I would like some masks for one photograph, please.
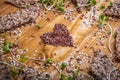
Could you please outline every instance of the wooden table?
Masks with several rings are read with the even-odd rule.
[[[106,38],[103,44],[103,46],[101,46],[97,43],[99,43],[99,39],[98,36],[94,36],[94,32],[96,31],[100,31],[100,27],[99,29],[98,26],[93,26],[89,28],[88,27],[80,26],[80,24],[82,20],[78,17],[74,18],[76,19],[72,21],[69,21],[64,19],[65,15],[63,14],[56,16],[55,16],[53,12],[49,11],[48,11],[46,15],[43,17],[41,17],[39,16],[36,22],[41,25],[41,28],[39,29],[36,28],[35,25],[27,24],[23,26],[25,27],[15,29],[17,30],[21,30],[22,32],[21,36],[15,39],[15,35],[11,34],[7,40],[8,41],[10,41],[14,43],[17,43],[20,49],[25,50],[27,49],[29,51],[23,54],[26,55],[32,58],[37,58],[41,56],[41,54],[47,57],[48,58],[52,58],[55,60],[53,61],[59,62],[69,60],[70,54],[76,49],[74,49],[70,47],[60,47],[62,46],[56,47],[48,45],[44,46],[41,42],[40,37],[43,33],[52,31],[53,28],[55,24],[59,23],[64,24],[66,25],[68,30],[70,31],[70,35],[72,36],[76,46],[77,46],[79,50],[92,57],[94,54],[93,50],[90,48],[94,47],[95,50],[101,49],[100,50],[103,52],[108,55],[111,54],[113,54],[115,50],[113,49],[115,49],[114,44],[115,46],[115,39],[113,36],[110,45],[111,43],[112,52],[109,51],[108,46],[109,36],[110,38],[109,33],[108,38]],[[5,0],[0,0],[0,16],[2,16],[15,11],[19,9],[9,4],[5,4],[4,1]],[[113,30],[113,32],[116,28],[120,27],[120,21],[115,22],[113,21],[109,21],[109,24],[112,26]],[[31,63],[34,62],[30,60],[30,61],[25,62],[25,64],[31,65],[35,67],[36,69],[40,69],[39,67]],[[44,69],[49,72],[53,71],[56,69],[53,67],[51,67],[47,69]],[[85,69],[86,69],[87,65],[83,63],[83,64],[80,65],[80,68]],[[50,20],[51,21],[47,21],[48,17]],[[76,63],[74,63],[74,65],[79,65]],[[77,55],[76,51],[74,54]],[[75,62],[74,59],[73,62]],[[58,72],[56,71],[55,71],[56,73]],[[115,33],[114,31],[113,34]],[[100,34],[103,35],[105,34]],[[36,56],[33,55],[35,54]],[[40,13],[41,15],[41,12]]]

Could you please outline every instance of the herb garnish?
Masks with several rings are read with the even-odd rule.
[[[96,5],[96,0],[89,0],[88,3],[89,6],[93,6]]]
[[[78,69],[74,71],[72,76],[66,76],[65,74],[61,74],[60,76],[60,80],[76,80],[77,77],[80,71],[79,67]]]
[[[28,60],[28,58],[26,58],[26,57],[22,55],[20,59],[20,62],[24,63],[24,62]]]
[[[20,67],[12,67],[10,70],[11,75],[12,73],[12,76],[15,76],[21,74],[23,71],[23,66],[18,66]]]
[[[104,14],[103,14],[99,16],[98,25],[100,27],[102,27],[105,23],[106,22],[109,20],[109,17]]]
[[[67,63],[66,62],[62,62],[61,65],[61,69],[64,69],[67,65]]]
[[[76,79],[80,71],[78,68],[75,72],[74,70],[73,77],[73,79]]]
[[[53,59],[52,58],[48,58],[47,61],[47,63],[52,63],[53,61]]]
[[[110,0],[110,7],[114,6],[113,5],[113,4]]]
[[[77,70],[75,70],[72,76],[68,77],[68,80],[76,80],[77,77],[80,71],[78,68]]]
[[[66,80],[67,76],[65,74],[61,74],[60,76],[60,80]]]
[[[105,9],[105,6],[101,6],[100,9]]]
[[[8,35],[8,33],[4,33],[3,36],[5,39]]]
[[[13,47],[13,43],[11,42],[5,42],[3,48],[4,53],[6,53],[10,52],[10,48]]]
[[[18,74],[16,70],[13,68],[10,70],[10,72],[13,76]]]
[[[39,29],[42,27],[38,24],[36,24],[35,27]]]
[[[64,4],[65,0],[59,0],[59,2],[55,2],[55,6],[54,7],[58,8],[61,12],[65,12]]]
[[[27,3],[26,8],[30,8],[30,5],[28,4]]]
[[[64,4],[65,0],[56,0],[58,1],[50,0],[40,0],[41,3],[48,5],[53,5],[53,7],[58,9],[62,12],[65,12]]]
[[[44,4],[52,5],[54,3],[53,0],[40,0],[41,3],[46,3]]]

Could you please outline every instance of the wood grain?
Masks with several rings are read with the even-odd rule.
[[[53,61],[59,62],[68,60],[71,54],[74,49],[75,48],[65,47],[60,47],[62,46],[56,47],[48,45],[44,46],[41,42],[40,37],[43,33],[52,31],[53,28],[55,24],[59,23],[64,24],[66,25],[68,30],[70,31],[70,35],[73,37],[75,44],[78,48],[80,50],[84,52],[84,53],[90,55],[88,56],[93,56],[94,54],[92,50],[91,51],[91,47],[94,47],[95,49],[96,50],[101,49],[102,51],[103,52],[108,55],[109,54],[113,54],[115,50],[114,51],[115,39],[113,36],[111,42],[112,51],[111,53],[108,49],[108,45],[109,35],[108,37],[104,42],[104,47],[102,46],[96,45],[99,41],[98,37],[96,35],[95,37],[93,32],[98,31],[99,31],[99,28],[97,26],[93,26],[89,28],[86,29],[84,26],[80,26],[81,21],[82,21],[79,17],[72,21],[65,20],[64,17],[66,15],[62,14],[57,16],[55,16],[53,12],[49,11],[48,11],[46,15],[44,17],[40,17],[40,15],[37,20],[37,24],[40,24],[42,28],[38,29],[34,26],[36,25],[27,24],[23,26],[25,27],[19,28],[18,28],[15,30],[19,29],[23,31],[22,35],[15,40],[15,36],[13,34],[8,37],[10,38],[6,41],[11,41],[15,43],[18,43],[19,48],[24,50],[26,49],[30,50],[27,52],[23,54],[26,55],[32,58],[38,58],[41,54],[47,57],[48,58],[52,58],[55,60]],[[0,16],[2,16],[15,11],[19,9],[9,4],[4,3],[4,1],[2,0],[0,0]],[[112,26],[113,30],[114,30],[119,27],[120,27],[120,21],[115,22],[113,21],[109,21],[109,24]],[[33,65],[32,62],[33,61],[27,61],[25,64],[31,65],[41,70],[40,66]],[[55,73],[58,73],[53,66],[48,69],[44,69],[49,72],[55,71]],[[83,64],[79,66],[84,69],[88,65],[84,65],[84,62]],[[48,18],[51,20],[49,21],[45,20]],[[36,57],[32,54],[36,54],[37,55]],[[42,12],[39,13],[42,14]],[[77,63],[73,64],[76,65],[76,64]],[[103,35],[105,34],[100,34]],[[33,36],[35,37],[30,37]],[[80,16],[79,14],[78,16]],[[37,49],[37,53],[36,51]],[[76,54],[75,52],[74,54]],[[55,54],[57,55],[54,55]]]

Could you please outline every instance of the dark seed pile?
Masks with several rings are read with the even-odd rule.
[[[68,46],[73,47],[73,40],[71,36],[70,35],[69,31],[67,30],[65,25],[63,24],[55,24],[53,31],[54,30],[53,32],[49,32],[44,34],[40,37],[43,43],[46,44],[56,46]]]
[[[35,21],[36,17],[38,16],[39,12],[42,8],[42,5],[41,4],[37,4],[37,5],[32,6],[29,8],[23,9],[19,11],[13,12],[15,13],[11,13],[7,15],[5,15],[0,17],[0,33],[5,32],[7,30],[13,29],[14,28],[18,26],[20,26],[26,23],[36,22]]]
[[[32,5],[36,3],[36,2],[40,0],[5,0],[5,2],[10,3],[18,7],[27,7],[27,5]]]
[[[110,73],[112,70],[117,69],[111,61],[110,59],[109,61],[109,57],[108,57],[102,53],[101,52],[97,52],[97,54],[96,52],[93,60],[90,66],[90,70],[89,68],[90,72],[91,77],[92,76],[97,80],[108,80],[108,77]],[[120,72],[119,70],[117,73],[114,71],[113,71],[111,77],[110,76],[111,80],[119,80],[120,78],[120,76],[117,75],[119,75],[118,72]]]
[[[120,0],[117,0],[114,2],[112,8],[110,5],[104,12],[105,14],[112,17],[119,18],[120,18]]]
[[[83,8],[84,9],[87,4],[89,0],[72,0],[72,1],[78,8],[78,12],[82,12]]]
[[[120,62],[120,28],[117,29],[116,42],[116,51],[114,55],[114,60]]]

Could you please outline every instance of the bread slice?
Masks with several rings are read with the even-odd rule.
[[[29,6],[27,5],[32,5],[39,1],[40,0],[5,0],[5,2],[10,3],[18,7],[24,7],[22,8]]]

